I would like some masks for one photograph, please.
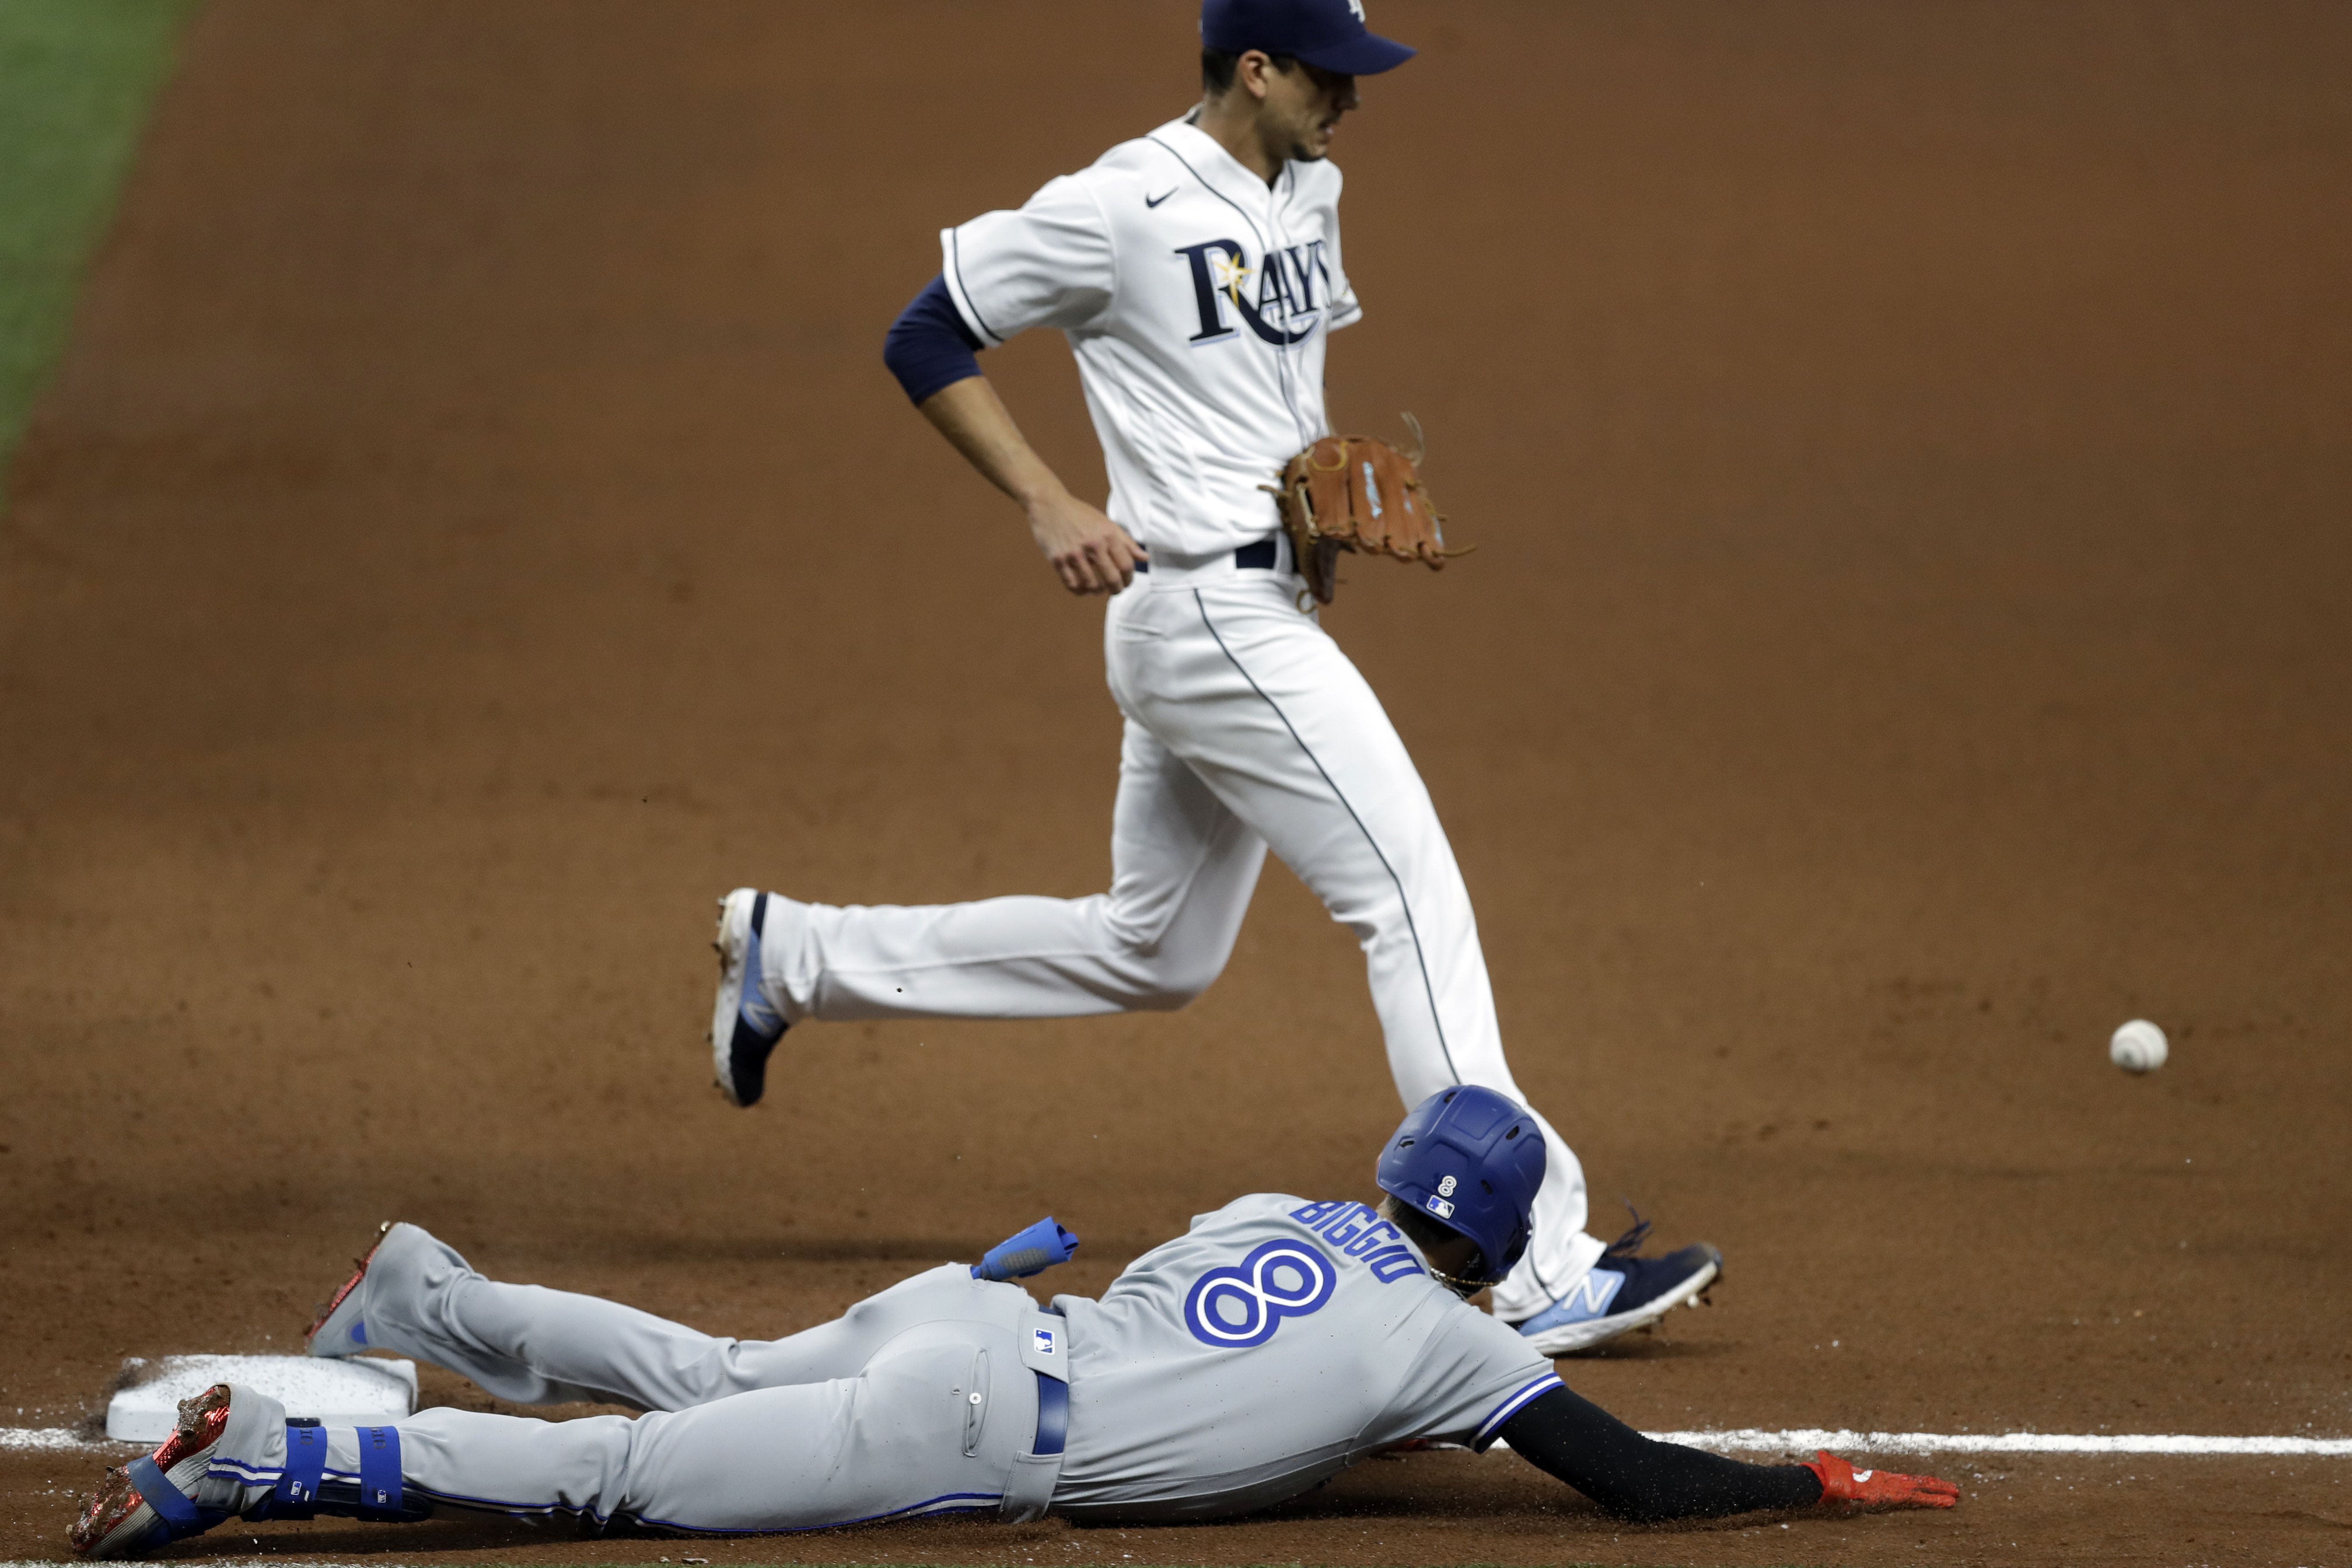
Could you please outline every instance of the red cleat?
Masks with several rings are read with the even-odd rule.
[[[365,1277],[370,1263],[394,1222],[386,1221],[380,1225],[376,1240],[364,1256],[354,1260],[355,1269],[304,1331],[309,1355],[335,1358],[356,1355],[370,1348],[358,1302],[351,1300]],[[351,1310],[343,1310],[348,1300]]]
[[[69,1533],[71,1546],[80,1556],[101,1559],[137,1556],[194,1531],[180,1531],[143,1495],[131,1471],[152,1463],[167,1489],[178,1491],[175,1512],[192,1511],[184,1497],[205,1476],[211,1458],[229,1422],[233,1389],[223,1383],[181,1403],[173,1433],[146,1459],[110,1469]]]

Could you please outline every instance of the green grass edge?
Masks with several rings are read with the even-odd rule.
[[[0,483],[4,485],[27,420],[66,347],[85,270],[110,223],[156,93],[172,72],[182,31],[201,0],[0,0]]]

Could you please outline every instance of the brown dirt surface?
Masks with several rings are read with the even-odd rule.
[[[882,329],[936,267],[936,228],[1025,194],[1190,101],[1186,2],[821,5],[220,0],[199,18],[14,476],[0,552],[0,1417],[30,1426],[86,1419],[126,1355],[284,1349],[381,1217],[424,1222],[495,1274],[614,1295],[724,1332],[779,1334],[1052,1210],[1088,1238],[1056,1289],[1097,1290],[1128,1257],[1240,1191],[1360,1194],[1396,1107],[1352,944],[1286,876],[1269,877],[1228,974],[1186,1013],[1108,1020],[814,1026],[790,1037],[766,1106],[733,1112],[707,1082],[710,900],[746,880],[840,902],[1096,890],[1105,879],[1117,719],[1099,681],[1097,607],[1062,596],[1005,506],[921,425],[877,363]],[[2351,1117],[2352,735],[2352,10],[2282,5],[1383,4],[1374,23],[1426,48],[1341,129],[1350,262],[1370,310],[1332,351],[1339,422],[1377,430],[1409,405],[1433,435],[1432,483],[1479,553],[1439,576],[1360,564],[1329,618],[1413,746],[1467,870],[1519,1079],[1580,1148],[1609,1226],[1617,1194],[1731,1259],[1715,1305],[1562,1371],[1636,1425],[2352,1434]],[[950,1524],[691,1549],[730,1561],[2340,1563],[2352,1560],[2352,1460],[1943,1460],[1969,1493],[1955,1513],[1624,1531],[1515,1459],[1433,1454],[1368,1466],[1265,1520],[1175,1531]],[[204,1537],[177,1554],[654,1562],[680,1543],[325,1522]],[[1047,457],[1091,486],[1100,471],[1064,349],[1037,337],[987,363]],[[54,1558],[95,1456],[0,1454],[0,1558]],[[2134,1079],[2105,1062],[2107,1031],[2138,1015],[2171,1030],[2172,1065]],[[428,1398],[488,1403],[436,1373]]]

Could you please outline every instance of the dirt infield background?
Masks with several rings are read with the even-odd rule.
[[[1117,718],[1099,679],[1097,608],[1063,596],[1001,503],[911,414],[877,362],[882,328],[937,266],[934,234],[1181,110],[1193,92],[1188,5],[220,4],[199,17],[12,484],[0,559],[0,1425],[81,1419],[126,1355],[285,1348],[380,1217],[425,1222],[495,1273],[603,1292],[747,1336],[783,1332],[1052,1209],[1088,1239],[1055,1289],[1094,1290],[1148,1243],[1240,1190],[1360,1194],[1395,1105],[1352,945],[1285,873],[1270,874],[1227,976],[1184,1014],[1071,1024],[813,1026],[791,1036],[767,1106],[732,1112],[707,1082],[710,900],[744,880],[843,902],[1095,890],[1105,879]],[[1342,128],[1350,264],[1370,311],[1332,350],[1335,409],[1360,428],[1412,406],[1433,434],[1433,483],[1482,552],[1440,578],[1360,566],[1330,620],[1412,743],[1467,869],[1519,1079],[1581,1149],[1609,1231],[1618,1194],[1731,1259],[1715,1307],[1563,1373],[1637,1424],[2351,1434],[2351,851],[2352,11],[2290,5],[1380,5],[1375,25],[1425,48]],[[2352,1561],[2352,1462],[1946,1462],[1971,1494],[1954,1516],[1622,1531],[1513,1458],[1436,1455],[1366,1467],[1267,1521],[1158,1532],[953,1525],[709,1549],[718,1560],[2335,1563]],[[649,1561],[676,1544],[328,1523],[261,1534],[271,1551]],[[1037,338],[986,363],[1048,457],[1100,485],[1066,352]],[[94,1458],[0,1455],[0,1557],[54,1556]],[[2106,1065],[2106,1032],[2141,1014],[2173,1031],[2173,1066],[2140,1081]]]

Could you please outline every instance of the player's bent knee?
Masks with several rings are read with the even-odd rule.
[[[1182,1009],[1207,990],[1221,974],[1230,952],[1230,943],[1213,947],[1201,942],[1160,942],[1161,933],[1154,932],[1150,940],[1114,928],[1112,935],[1118,954],[1112,969],[1121,988],[1119,1003],[1126,1010],[1170,1012]]]
[[[1132,1010],[1163,1012],[1180,1011],[1195,1000],[1207,987],[1206,983],[1180,988],[1156,987],[1139,993],[1129,1005]]]
[[[1215,964],[1169,964],[1163,961],[1149,964],[1142,976],[1143,983],[1131,1005],[1137,1010],[1171,1012],[1181,1009],[1199,997],[1215,982],[1223,969],[1222,958]]]

